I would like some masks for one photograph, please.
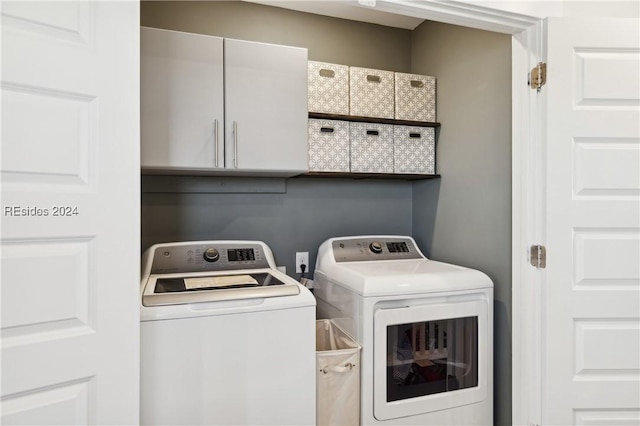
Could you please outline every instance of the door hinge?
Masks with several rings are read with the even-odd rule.
[[[540,62],[531,70],[529,77],[529,83],[532,89],[537,89],[535,90],[540,91],[542,86],[546,84],[546,63]]]
[[[544,269],[546,266],[546,247],[542,245],[532,245],[530,249],[530,259],[531,265],[539,269]]]

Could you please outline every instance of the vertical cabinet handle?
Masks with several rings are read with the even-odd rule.
[[[234,145],[234,158],[233,165],[234,163],[234,168],[238,168],[238,145],[237,126],[237,122],[233,120]]]
[[[219,146],[218,124],[218,120],[216,118],[214,121],[214,166],[217,167],[219,166],[218,145]]]

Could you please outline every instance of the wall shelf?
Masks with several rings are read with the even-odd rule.
[[[390,124],[407,126],[428,127],[432,127],[436,128],[440,127],[440,123],[436,122],[427,122],[417,121],[401,120],[381,118],[367,117],[347,115],[310,112],[308,113],[309,118],[317,119],[336,120],[355,122],[362,122],[386,124]]]
[[[417,180],[436,179],[441,178],[439,174],[428,175],[424,174],[398,174],[376,173],[360,173],[338,172],[309,172],[304,174],[295,177],[333,178],[352,179],[358,180],[371,179],[388,179],[412,181]]]

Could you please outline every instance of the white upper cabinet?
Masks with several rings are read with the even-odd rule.
[[[307,168],[307,49],[227,39],[217,37],[142,27],[141,32],[141,162],[143,171],[158,173],[260,174],[264,173],[283,176],[293,175],[305,172]]]
[[[308,167],[307,125],[308,121],[307,102],[307,49],[236,40],[225,39],[224,65],[225,69],[225,102],[226,112],[225,137],[227,141],[227,147],[232,146],[232,150],[227,149],[225,153],[226,167],[242,170],[265,171],[271,170],[290,171],[295,173],[306,172]]]
[[[223,65],[223,38],[142,27],[141,32],[141,163],[143,168],[200,169],[224,167],[222,133],[224,116]]]

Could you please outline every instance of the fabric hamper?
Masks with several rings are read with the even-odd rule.
[[[360,421],[360,355],[361,347],[354,339],[331,320],[325,319],[316,321],[316,409],[318,426],[329,425],[358,425]]]

